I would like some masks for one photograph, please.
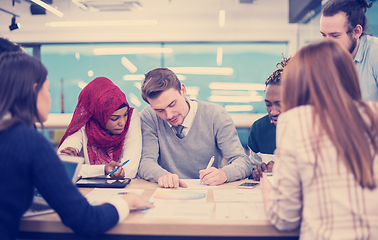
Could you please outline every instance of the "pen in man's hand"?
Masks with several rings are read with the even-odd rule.
[[[212,165],[214,161],[214,156],[212,156],[206,168],[207,169],[209,169]],[[200,182],[201,183],[203,183],[201,179]]]
[[[116,167],[116,168],[109,173],[109,175],[111,175],[115,172],[121,167],[119,166]],[[128,162],[130,161],[128,160],[124,162],[121,166],[122,167]]]
[[[206,168],[206,169],[210,168],[213,164],[214,160],[214,156],[212,156]]]

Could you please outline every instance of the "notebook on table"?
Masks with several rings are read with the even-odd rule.
[[[43,198],[38,192],[39,191],[35,190],[33,199],[32,203],[30,207],[25,213],[23,216],[26,217],[33,216],[50,213],[54,212],[54,211]],[[84,158],[80,157],[76,157],[65,155],[59,155],[60,158],[67,170],[69,177],[73,180],[71,181],[75,184],[79,178],[79,172],[82,165],[84,161]]]
[[[129,184],[131,180],[130,178],[125,178],[118,180],[114,180],[112,179],[108,176],[97,176],[99,177],[95,177],[81,178],[79,179],[76,184],[78,187],[87,188],[125,188],[127,184]]]
[[[104,175],[101,176],[81,178],[77,181],[76,185],[79,187],[96,188],[125,188],[127,184],[129,184],[131,180],[130,178],[124,178],[117,180],[112,179],[109,174],[106,176]],[[117,167],[112,171],[109,173],[111,174],[118,170],[120,168],[118,167]],[[129,160],[125,161],[124,161],[121,167],[125,165]]]

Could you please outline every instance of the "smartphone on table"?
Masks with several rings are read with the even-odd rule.
[[[240,188],[253,188],[259,185],[259,183],[253,182],[245,182],[237,186]]]

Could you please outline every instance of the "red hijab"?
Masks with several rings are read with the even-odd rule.
[[[70,123],[59,145],[60,146],[68,135],[69,136],[80,130],[85,124],[85,130],[88,140],[87,146],[89,159],[91,165],[99,165],[108,163],[111,161],[118,161],[122,153],[125,137],[129,127],[133,108],[129,107],[125,94],[110,80],[104,77],[97,77],[84,87],[79,96],[77,105]],[[122,133],[118,135],[115,135],[109,132],[106,128],[106,124],[110,117],[122,104],[126,104],[128,108],[128,118]]]

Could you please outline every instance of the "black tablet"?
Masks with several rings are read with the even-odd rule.
[[[114,180],[110,178],[98,177],[90,177],[88,178],[81,178],[77,181],[76,185],[79,187],[86,188],[122,188],[126,187],[126,185],[130,183],[131,179],[130,178],[126,178],[119,180]]]

